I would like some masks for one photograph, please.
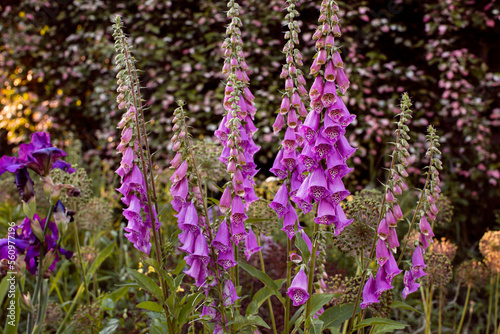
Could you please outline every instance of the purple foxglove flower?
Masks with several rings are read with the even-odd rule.
[[[245,210],[248,210],[250,204],[258,200],[259,200],[259,198],[255,193],[255,191],[253,187],[248,187],[250,188],[245,188],[245,194],[244,198],[245,202]]]
[[[189,230],[180,234],[179,235],[179,240],[184,244],[178,248],[184,252],[189,254],[193,254],[195,247],[195,243],[196,237],[194,233]]]
[[[288,205],[288,209],[283,218],[283,227],[281,230],[285,232],[290,240],[291,239],[292,239],[295,234],[295,228],[298,217],[296,212],[293,206],[289,203]]]
[[[297,146],[296,135],[294,129],[290,128],[288,128],[285,133],[285,136],[283,142],[283,146],[284,150],[290,152],[290,151],[294,151]]]
[[[385,220],[386,219],[389,226],[389,227],[393,228],[397,227],[397,221],[392,212],[391,209],[387,209],[385,216]]]
[[[321,307],[321,309],[317,311],[313,317],[313,318],[317,319],[315,318],[319,318],[320,315],[324,313],[324,307]]]
[[[171,204],[174,209],[174,210],[179,212],[182,206],[186,201],[186,198],[188,194],[188,182],[186,178],[184,178],[179,182],[172,186],[170,190],[171,194],[174,199],[171,203]],[[144,181],[142,178],[142,182],[144,183]],[[134,168],[136,167],[135,165]]]
[[[202,270],[203,265],[201,260],[197,259],[193,259],[191,263],[191,267],[186,271],[185,270],[185,274],[191,277],[196,280],[197,280]]]
[[[323,94],[321,98],[322,103],[325,108],[329,108],[331,106],[335,103],[337,99],[335,82],[333,82],[327,81],[324,86],[323,90]]]
[[[193,254],[192,252],[193,257],[199,259],[204,265],[208,265],[210,258],[208,246],[205,236],[203,233],[199,233],[196,239],[195,246]]]
[[[345,160],[339,154],[337,149],[334,148],[331,153],[326,159],[327,169],[326,174],[331,181],[335,181],[337,179],[341,179],[351,171],[354,169],[349,167],[345,164]]]
[[[412,257],[412,263],[414,271],[418,271],[422,269],[426,268],[425,262],[424,262],[422,250],[419,244],[415,249],[413,254]]]
[[[273,132],[275,135],[279,133],[279,132],[283,127],[285,123],[285,119],[283,115],[282,114],[278,114],[274,123],[272,127],[273,127]]]
[[[287,173],[286,167],[282,164],[281,160],[283,159],[283,150],[280,150],[277,155],[272,167],[270,170],[270,172],[280,179],[282,179],[286,178],[288,174]]]
[[[248,235],[245,240],[245,249],[246,247],[245,253],[247,260],[248,261],[249,261],[251,256],[255,253],[260,251],[263,248],[258,245],[256,236],[255,235],[252,229],[250,227]]]
[[[393,286],[392,285],[388,283],[386,279],[387,275],[385,271],[385,267],[384,266],[380,266],[377,273],[375,280],[376,284],[376,293],[377,299],[384,292],[393,288]]]
[[[326,47],[329,48],[333,48],[334,44],[334,39],[333,35],[329,34],[326,36],[325,43]]]
[[[376,291],[377,289],[375,280],[371,274],[364,287],[363,292],[363,301],[360,305],[362,309],[364,309],[368,306],[374,303],[378,303],[380,302],[376,295]]]
[[[331,192],[326,188],[327,184],[324,170],[320,167],[318,167],[310,174],[309,178],[309,182],[307,183],[308,189],[308,195],[310,196],[317,202],[331,194]],[[306,182],[303,183],[306,184]]]
[[[350,114],[347,116],[345,116],[340,119],[340,122],[339,122],[342,127],[345,128],[350,124],[356,119],[356,115],[352,115]]]
[[[320,129],[319,134],[312,149],[312,150],[316,155],[316,160],[321,160],[326,158],[334,148],[330,143],[330,141],[321,135],[322,131],[322,129]]]
[[[218,314],[217,310],[215,307],[211,307],[216,305],[213,302],[212,305],[213,306],[203,306],[202,311],[201,315],[200,313],[200,318],[207,316],[210,320],[214,320],[217,318]]]
[[[231,223],[231,237],[230,239],[237,245],[244,239],[246,238],[247,234],[244,223],[242,221],[241,223],[237,223],[233,220]]]
[[[338,236],[341,232],[342,234],[343,229],[349,225],[353,222],[353,219],[347,219],[345,214],[341,206],[338,204],[335,208],[337,219],[335,223],[335,235]]]
[[[385,218],[383,218],[380,222],[379,226],[378,227],[378,232],[377,232],[380,239],[385,240],[388,238],[390,232],[389,227]]]
[[[297,159],[296,152],[295,150],[291,151],[290,152],[285,150],[283,156],[283,158],[281,162],[287,169],[287,170],[292,171],[294,170],[297,164]]]
[[[128,147],[123,155],[120,166],[121,169],[127,174],[131,171],[134,164],[135,154],[134,155],[134,150],[130,147]]]
[[[304,213],[307,213],[311,211],[313,206],[311,203],[312,199],[308,192],[309,188],[309,185],[310,177],[307,177],[303,182],[297,191],[297,193],[291,198],[293,202],[295,202],[298,206],[298,207],[302,209]]]
[[[313,144],[316,139],[317,133],[318,127],[319,129],[320,116],[319,114],[314,112],[310,112],[307,116],[304,122],[305,123],[301,125],[300,130],[302,132],[303,136],[309,144]]]
[[[385,195],[387,204],[388,203],[394,203],[395,201],[394,195],[393,194],[391,190],[387,190],[386,194]]]
[[[288,189],[286,183],[283,183],[282,185],[276,194],[273,200],[269,205],[270,208],[274,210],[277,214],[279,218],[283,218],[283,217],[287,211],[288,207]]]
[[[34,183],[31,178],[26,168],[20,168],[15,174],[15,179],[14,183],[15,183],[18,190],[20,196],[23,202],[27,203],[35,197],[34,188]]]
[[[393,206],[393,211],[392,209],[395,218],[398,220],[404,219],[403,218],[403,214],[399,205],[400,204],[395,203]]]
[[[436,216],[429,211],[428,212],[427,210],[426,215],[428,219],[428,220],[433,221],[435,221],[436,217]]]
[[[253,120],[252,120],[251,116],[247,116],[245,119],[244,130],[247,132],[248,136],[252,136],[258,129],[257,128],[254,124]],[[252,109],[252,111],[250,112],[254,113],[253,108],[254,110],[253,104],[252,107],[247,107],[248,110]]]
[[[304,241],[306,244],[310,253],[312,253],[312,242],[308,235],[307,234],[304,230],[301,230],[301,236]]]
[[[411,270],[414,278],[415,279],[428,275],[423,271],[423,269],[416,270],[415,268],[411,268],[413,269]]]
[[[378,239],[376,247],[376,257],[378,262],[380,266],[383,266],[387,261],[389,257],[389,251],[384,240],[380,239]]]
[[[321,64],[325,64],[327,57],[327,51],[325,49],[321,49],[317,54],[318,64],[323,65]]]
[[[302,262],[302,257],[294,252],[291,252],[289,257],[290,261],[295,262],[293,263],[300,264],[298,263]]]
[[[287,291],[287,294],[292,301],[294,306],[299,306],[305,303],[309,299],[308,288],[308,279],[306,274],[302,267],[294,278],[290,286]]]
[[[232,199],[231,196],[231,189],[230,187],[226,187],[224,190],[224,191],[219,203],[219,208],[222,213],[224,213],[230,208]]]
[[[357,149],[350,146],[345,136],[341,136],[335,145],[336,145],[339,152],[343,159],[348,159]]]
[[[386,278],[389,283],[391,283],[393,278],[401,273],[403,271],[398,268],[397,263],[392,253],[393,252],[388,252],[389,256],[388,260],[384,265],[386,273],[387,274]]]
[[[183,219],[178,218],[178,226],[180,230],[185,231],[190,230],[194,233],[197,234],[199,231],[198,220],[199,222],[197,210],[192,202],[187,205]]]
[[[341,98],[337,98],[335,102],[332,106],[328,108],[328,116],[335,122],[340,123],[342,118],[348,117],[351,115],[350,114],[342,99]]]
[[[244,178],[242,172],[240,168],[237,168],[233,176],[232,184],[233,188],[237,196],[234,197],[244,196],[245,194],[244,185],[243,187]]]
[[[349,81],[346,76],[343,69],[341,68],[337,68],[337,74],[336,79],[340,89],[342,92],[342,94],[345,94],[346,91],[349,87],[350,82]]]
[[[173,159],[170,162],[172,168],[177,168],[180,164],[182,161],[182,154],[179,152],[177,152]]]
[[[333,61],[330,60],[327,64],[325,68],[325,75],[324,73],[325,79],[329,82],[334,82],[336,77],[336,70],[334,66]]]
[[[231,280],[226,280],[224,286],[222,294],[224,306],[226,306],[233,305],[239,298],[233,283]]]
[[[404,300],[410,294],[417,291],[420,286],[420,284],[416,283],[411,271],[405,271],[404,278],[404,286],[405,286],[402,293]]]
[[[231,223],[237,225],[242,225],[245,220],[249,218],[248,217],[245,212],[245,211],[241,197],[237,196],[236,195],[233,199],[231,207]]]
[[[313,112],[319,114],[323,110],[324,106],[322,101],[319,97],[318,99],[312,100],[311,99],[310,105],[313,110]]]
[[[281,101],[280,112],[281,114],[286,115],[290,109],[290,101],[289,97],[285,95],[283,98],[282,103]]]
[[[173,183],[179,182],[181,180],[185,177],[188,169],[188,164],[187,160],[184,160],[176,170],[172,176],[170,177],[170,181]]]
[[[340,178],[336,178],[333,182],[329,180],[327,181],[328,185],[328,189],[330,190],[331,194],[330,198],[335,205],[337,205],[343,200],[350,194],[350,192],[346,190],[344,185],[341,179]]]
[[[302,102],[299,94],[297,93],[299,92],[294,92],[291,99],[292,106],[295,108],[299,108],[301,103]]]
[[[423,215],[420,219],[420,225],[419,223],[420,232],[425,235],[427,236],[434,233],[433,232],[432,229],[426,217],[424,216]]]
[[[393,188],[393,191],[395,195],[401,195],[402,193],[402,191],[400,187],[398,187],[400,186],[396,184]]]
[[[128,220],[128,225],[123,229],[127,232],[140,232],[142,220],[141,211],[141,206],[138,198],[135,194],[131,196],[130,206],[123,212],[124,217]]]
[[[438,213],[438,210],[436,204],[434,203],[433,202],[430,206],[430,212],[435,215],[439,214]]]
[[[298,158],[299,162],[304,166],[306,170],[310,172],[315,169],[318,165],[317,158],[316,160],[316,155],[313,151],[311,146],[307,145],[306,145],[302,151]]]
[[[340,53],[337,51],[333,53],[332,58],[333,63],[336,68],[343,68],[343,62],[341,58]]]
[[[395,228],[389,228],[389,234],[387,238],[388,247],[394,251],[400,245],[399,242],[396,230]]]
[[[224,270],[228,270],[229,268],[233,267],[237,264],[234,258],[234,254],[232,246],[228,247],[226,252],[219,252],[217,261],[215,262],[219,265],[222,266]]]
[[[310,68],[310,75],[314,75],[314,74],[318,73],[321,68],[321,64],[319,64],[318,57],[316,57],[313,61],[313,62]]]
[[[345,134],[345,129],[339,124],[335,122],[332,118],[327,115],[325,115],[324,122],[324,127],[322,131],[322,135],[329,140],[331,144],[335,144],[338,139]]]
[[[212,243],[212,246],[217,249],[221,252],[227,252],[230,247],[231,249],[230,236],[228,226],[226,220],[224,220],[219,227],[219,228],[215,237],[215,238]]]
[[[299,122],[299,120],[297,116],[297,113],[295,109],[291,109],[288,114],[287,122],[287,126],[288,124],[289,128],[294,129],[296,128]]]
[[[318,206],[318,210],[317,217],[314,218],[315,223],[320,224],[330,225],[335,222],[336,218],[334,205],[328,200],[324,199],[319,202]]]
[[[419,233],[419,241],[422,245],[425,250],[429,245],[429,241],[432,242],[432,237],[429,237],[423,234],[424,233]]]

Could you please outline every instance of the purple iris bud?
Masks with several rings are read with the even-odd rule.
[[[336,218],[334,205],[328,200],[324,199],[319,202],[318,206],[318,210],[317,217],[314,218],[315,223],[319,224],[330,225],[335,222]]]
[[[375,280],[376,286],[376,290],[375,295],[376,293],[377,298],[384,292],[393,288],[393,286],[387,282],[387,278],[386,280],[387,275],[385,271],[385,265],[384,267],[383,265],[379,267]]]
[[[224,306],[226,306],[233,305],[239,298],[233,283],[231,280],[226,280],[224,286],[222,293],[223,300]]]
[[[287,294],[292,301],[294,306],[298,306],[303,304],[309,299],[308,288],[308,281],[307,276],[302,267],[294,278],[290,286],[287,291]]]
[[[34,184],[26,168],[20,168],[15,174],[15,179],[14,183],[15,183],[18,190],[20,196],[23,202],[27,203],[35,197],[34,190]]]
[[[380,239],[378,239],[376,247],[376,257],[378,262],[380,266],[383,266],[387,261],[389,257],[389,251],[384,240]]]
[[[295,234],[295,228],[298,217],[294,207],[289,202],[288,207],[288,209],[283,218],[283,227],[281,230],[285,232],[290,240],[291,239],[292,239]]]
[[[370,305],[374,303],[379,303],[379,299],[377,298],[376,293],[377,289],[375,280],[371,274],[367,281],[364,287],[363,292],[363,301],[360,306],[363,309]]]
[[[258,245],[257,239],[252,229],[250,227],[248,235],[245,240],[245,249],[246,247],[245,253],[247,260],[248,261],[249,261],[251,256],[255,253],[260,251],[263,248]]]
[[[410,294],[417,291],[420,286],[420,284],[416,283],[411,271],[405,271],[404,278],[404,288],[402,293],[405,300],[409,294]]]
[[[24,253],[26,250],[30,245],[29,241],[15,238],[3,238],[5,239],[0,239],[0,260],[6,259],[11,260],[15,260],[20,253]],[[11,257],[8,251],[12,249],[14,258],[11,258]],[[9,241],[11,246],[13,244],[14,247],[9,247]]]
[[[270,208],[274,210],[277,214],[279,218],[283,218],[287,210],[288,206],[288,189],[286,183],[283,183],[282,185],[276,194],[273,200],[269,205]]]

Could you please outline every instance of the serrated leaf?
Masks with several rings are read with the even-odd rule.
[[[163,310],[162,306],[155,302],[151,301],[144,301],[146,302],[142,302],[137,305],[138,308],[145,309],[151,311],[160,313],[164,311]]]
[[[412,307],[406,303],[401,301],[393,301],[390,305],[390,306],[392,309],[396,308],[408,310],[422,314],[422,312]]]
[[[245,263],[239,263],[239,266],[246,271],[252,276],[257,278],[270,288],[272,292],[273,292],[280,301],[283,305],[284,304],[285,300],[279,291],[278,285],[265,273],[259,270],[252,266]]]
[[[149,292],[157,299],[161,302],[163,302],[163,295],[161,290],[159,286],[149,277],[141,273],[140,273],[136,270],[129,268],[127,268],[128,271],[140,287],[145,290]]]

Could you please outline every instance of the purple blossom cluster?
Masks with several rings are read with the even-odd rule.
[[[137,138],[138,135],[135,130],[136,126],[137,109],[125,100],[119,95],[118,99],[121,100],[119,107],[127,110],[118,124],[118,128],[122,129],[120,142],[117,149],[122,155],[120,166],[115,172],[121,177],[121,187],[116,190],[124,196],[120,199],[127,207],[123,212],[124,217],[128,220],[128,225],[124,228],[127,239],[132,242],[135,248],[149,255],[151,248],[151,235],[152,221],[149,207],[147,204],[147,191],[146,180],[143,172],[136,162],[138,159],[137,152],[142,149],[139,145]],[[155,226],[159,229],[160,225],[158,219]],[[152,207],[154,217],[157,217],[154,207]],[[122,85],[118,89],[123,95]]]
[[[317,205],[317,214],[314,220],[317,224],[334,225],[337,236],[352,220],[347,219],[339,203],[348,196],[349,192],[345,189],[342,178],[352,170],[345,162],[357,150],[351,147],[345,137],[345,129],[356,117],[350,114],[340,96],[346,92],[349,84],[343,70],[343,63],[338,49],[334,45],[334,38],[340,36],[339,21],[337,15],[339,9],[335,2],[323,1],[319,20],[320,24],[313,36],[316,41],[317,52],[310,73],[317,76],[309,92],[310,102],[310,109],[303,123],[294,128],[290,126],[287,130],[280,150],[271,170],[279,179],[286,179],[290,174],[290,182],[283,184],[270,205],[284,221],[283,229],[289,238],[293,237],[297,214],[290,202],[289,197],[305,213],[310,212],[315,204]],[[295,107],[300,108],[300,104]]]

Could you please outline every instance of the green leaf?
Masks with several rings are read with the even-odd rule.
[[[112,318],[105,324],[103,329],[98,333],[101,334],[111,334],[115,332],[121,325],[120,320],[115,318]]]
[[[146,309],[147,310],[160,313],[164,311],[163,310],[162,306],[155,302],[149,301],[144,301],[146,302],[142,302],[137,305],[138,308]]]
[[[90,279],[93,275],[106,259],[108,257],[111,255],[115,247],[115,243],[112,243],[98,253],[99,254],[94,261],[91,266],[87,273],[87,281],[90,281]]]
[[[115,302],[116,302],[120,299],[127,293],[129,288],[127,287],[120,287],[109,294],[108,297]],[[137,286],[136,284],[133,285]]]
[[[396,308],[408,310],[422,314],[422,312],[412,307],[406,303],[401,301],[393,301],[390,305],[391,308]]]
[[[370,318],[362,321],[356,325],[353,329],[356,330],[366,327],[376,325],[383,325],[400,326],[400,328],[403,328],[409,325],[402,323],[390,319],[380,318]],[[399,327],[395,328],[393,329],[398,329]],[[381,333],[385,333],[383,332],[378,332]]]
[[[20,317],[20,312],[21,308],[19,304],[19,288],[15,286],[15,291],[14,295],[12,299],[10,298],[9,293],[7,293],[8,301],[7,305],[3,306],[2,312],[6,314],[6,320],[3,334],[14,334],[18,333],[18,325]],[[11,307],[12,304],[13,308],[12,312],[6,308]]]
[[[324,313],[318,318],[324,322],[323,330],[329,328],[333,333],[332,328],[337,329],[347,320],[351,317],[354,309],[354,304],[343,304],[339,305],[326,309]],[[359,313],[359,307],[358,310]]]
[[[152,258],[148,258],[144,260],[145,263],[150,266],[154,268],[156,272],[159,272],[160,270],[160,265],[156,259]]]
[[[183,259],[181,259],[175,269],[172,273],[174,275],[178,275],[184,268],[186,264],[186,261]]]
[[[8,288],[9,285],[7,280],[8,276],[5,276],[2,280],[0,284],[0,305],[3,305],[3,301],[7,292]]]
[[[252,315],[257,314],[259,309],[264,302],[269,298],[274,295],[275,295],[274,292],[268,287],[266,286],[262,288],[256,293],[255,293],[250,304],[248,306],[246,310],[246,315]],[[278,286],[279,290],[281,288],[286,279],[281,279],[274,281]]]
[[[308,263],[310,259],[310,254],[309,249],[307,245],[301,236],[299,236],[295,238],[295,245],[299,250],[303,259],[304,264],[305,263]]]
[[[246,327],[253,326],[261,326],[265,328],[270,329],[269,325],[266,324],[261,317],[257,316],[253,316],[244,317],[238,314],[236,314],[233,321],[231,321],[226,324],[227,326],[231,325],[233,330],[233,332],[237,332],[242,329]]]
[[[314,315],[317,312],[327,303],[331,301],[334,296],[333,294],[326,294],[322,293],[324,294],[314,294],[311,298],[311,309],[310,314]]]
[[[324,325],[324,322],[317,318],[312,320],[312,332],[315,334],[320,334],[322,333],[322,329]]]
[[[161,290],[159,286],[149,277],[143,274],[138,272],[137,270],[129,268],[127,268],[127,270],[138,284],[140,287],[149,292],[156,298],[161,302],[163,302],[163,295]]]
[[[275,294],[282,304],[286,303],[284,299],[279,291],[279,288],[277,284],[265,273],[248,264],[239,262],[239,266],[246,271],[252,276],[257,278],[270,288],[273,293]]]
[[[390,324],[384,325],[375,325],[371,333],[374,334],[391,333],[396,330],[402,330],[407,326],[409,325],[405,324],[399,323],[401,324],[396,324],[388,325]]]

